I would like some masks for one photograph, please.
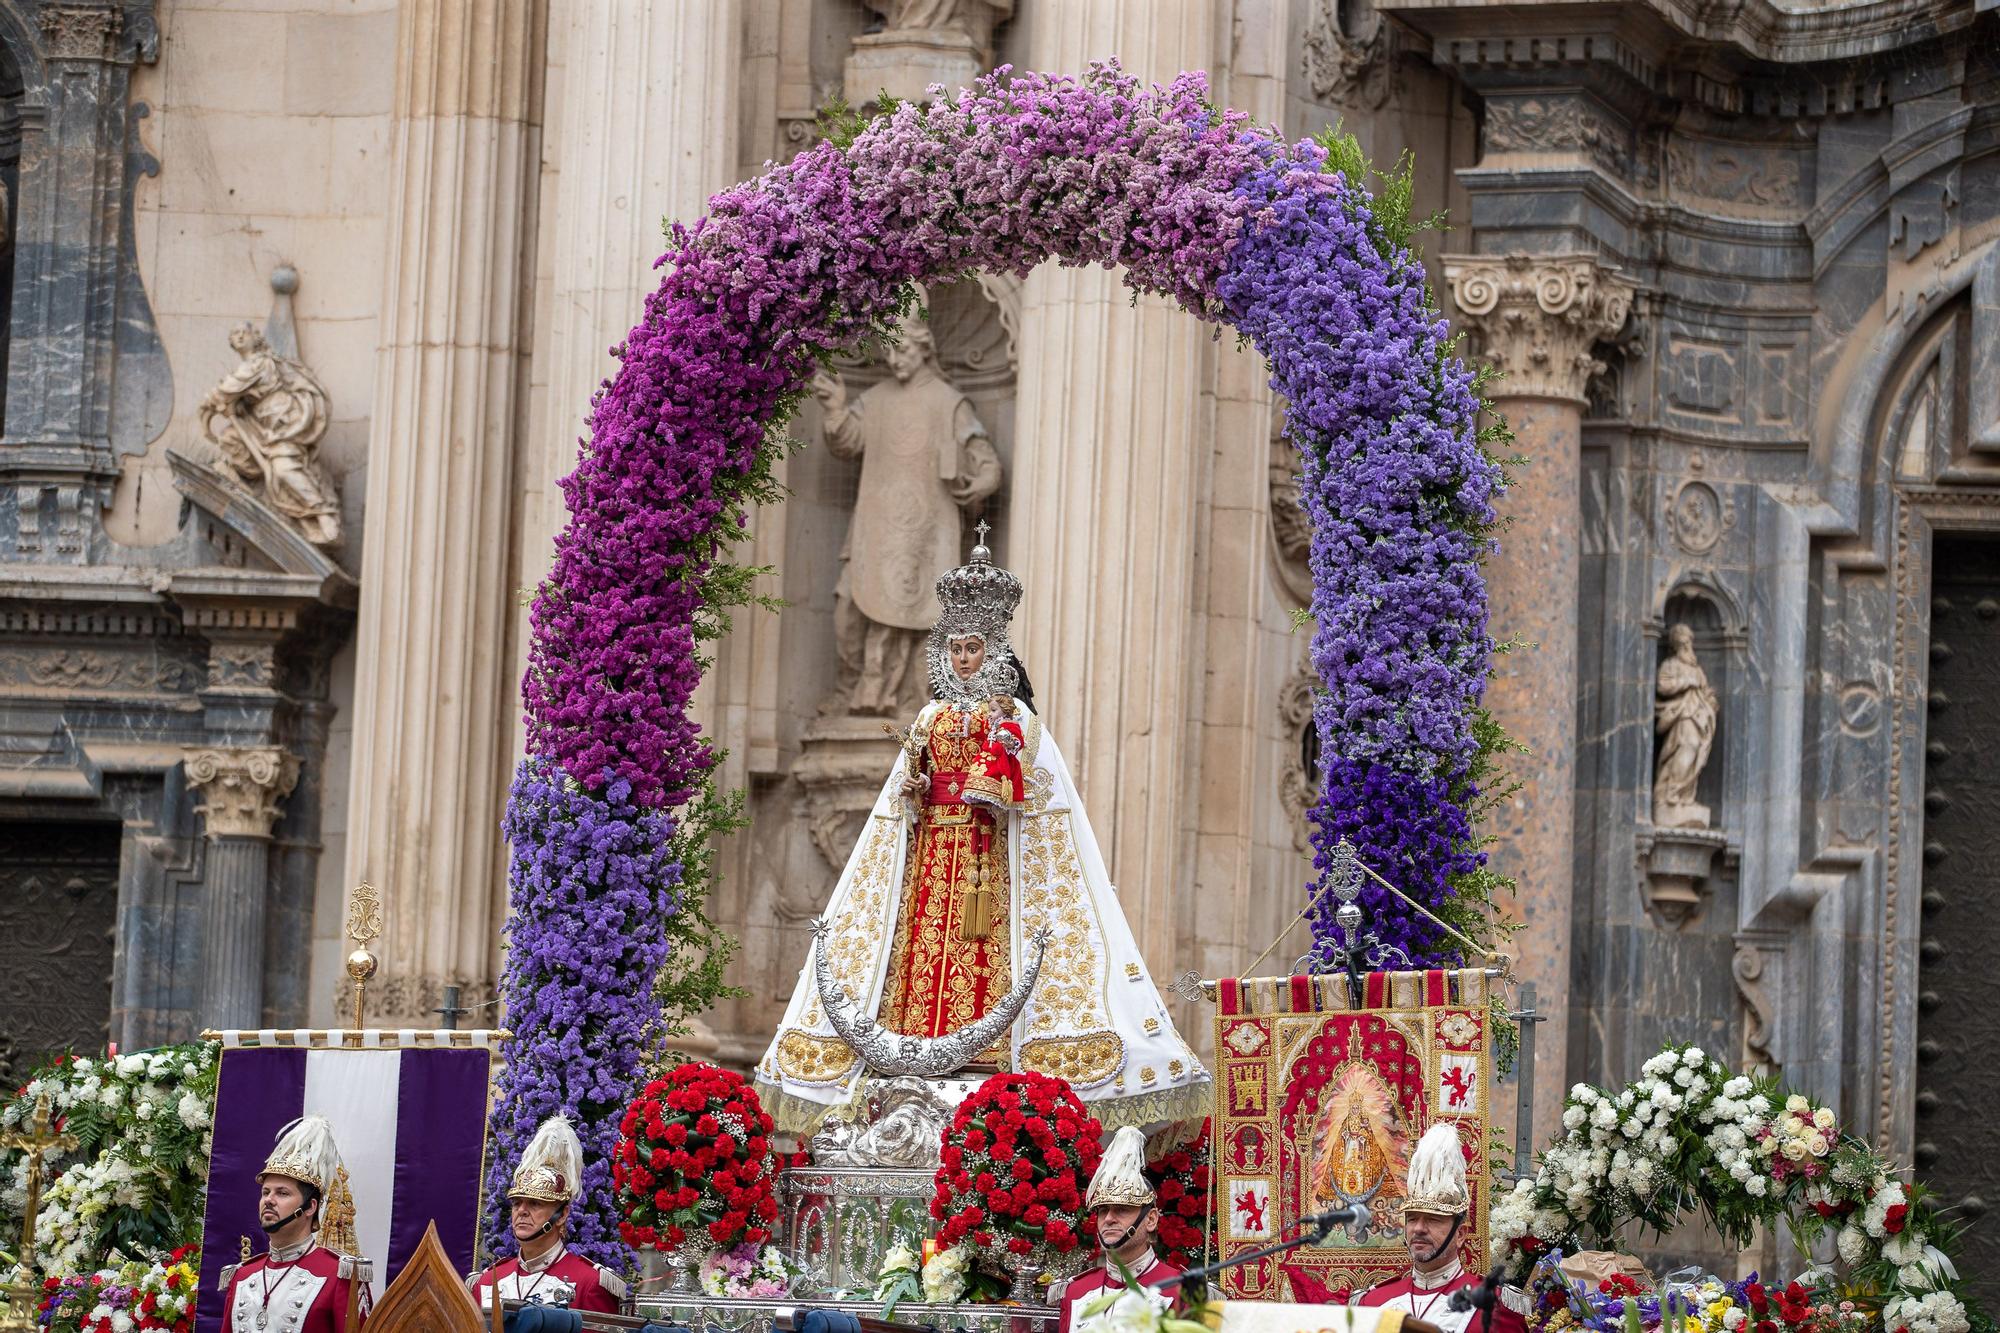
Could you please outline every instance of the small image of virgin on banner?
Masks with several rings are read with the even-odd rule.
[[[195,1333],[219,1333],[225,1308],[219,1273],[240,1260],[246,1239],[254,1256],[267,1248],[258,1217],[258,1175],[284,1126],[303,1115],[318,1114],[330,1121],[353,1197],[355,1246],[373,1265],[372,1292],[378,1300],[414,1251],[431,1222],[459,1272],[473,1271],[491,1079],[499,1033],[492,1031],[267,1031],[217,1032],[222,1048],[203,1231],[201,1283]]]

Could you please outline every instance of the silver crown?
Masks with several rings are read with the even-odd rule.
[[[991,563],[992,552],[983,541],[991,526],[982,521],[976,528],[979,539],[970,552],[969,563],[941,574],[936,583],[936,593],[942,609],[940,623],[952,634],[990,633],[1009,624],[1023,594],[1022,582],[1014,573]]]
[[[1009,635],[1010,620],[1024,592],[1021,580],[1012,572],[993,564],[985,538],[991,527],[983,521],[975,527],[979,537],[966,564],[942,574],[935,583],[941,609],[940,618],[932,630],[926,647],[933,697],[956,703],[976,703],[997,695],[1012,695],[1019,686]],[[970,680],[960,680],[947,662],[951,639],[978,635],[986,645],[985,663]]]

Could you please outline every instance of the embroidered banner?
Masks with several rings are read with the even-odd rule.
[[[1369,974],[1356,1007],[1344,975],[1226,980],[1217,983],[1215,1131],[1217,1246],[1223,1260],[1297,1235],[1296,1220],[1337,1207],[1356,1207],[1363,1215],[1318,1245],[1230,1269],[1220,1278],[1223,1297],[1266,1301],[1337,1302],[1407,1269],[1399,1212],[1409,1156],[1425,1129],[1440,1120],[1457,1126],[1466,1156],[1474,1206],[1458,1238],[1467,1269],[1481,1269],[1486,1251],[1489,1183],[1484,1154],[1492,1076],[1487,977],[1482,969]]]

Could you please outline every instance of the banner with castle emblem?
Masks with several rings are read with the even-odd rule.
[[[1459,1128],[1472,1192],[1472,1210],[1457,1239],[1468,1270],[1481,1269],[1486,1251],[1489,1180],[1484,1155],[1492,1077],[1488,980],[1483,969],[1368,974],[1359,1006],[1354,1005],[1345,975],[1221,981],[1216,984],[1215,1183],[1218,1257],[1224,1259],[1297,1235],[1296,1220],[1337,1207],[1356,1207],[1363,1215],[1318,1245],[1230,1269],[1221,1277],[1222,1295],[1232,1299],[1334,1303],[1408,1268],[1399,1212],[1409,1155],[1426,1129],[1442,1120]]]

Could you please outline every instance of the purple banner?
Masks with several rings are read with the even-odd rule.
[[[253,1253],[263,1253],[265,1240],[257,1224],[258,1175],[284,1125],[302,1115],[321,1114],[331,1123],[352,1191],[357,1249],[374,1264],[373,1291],[378,1299],[401,1270],[433,1220],[453,1265],[470,1272],[478,1217],[492,1053],[485,1047],[386,1049],[305,1049],[289,1047],[232,1047],[222,1054],[204,1230],[202,1286],[195,1333],[219,1333],[225,1306],[219,1273],[240,1259],[242,1237],[249,1237]]]

